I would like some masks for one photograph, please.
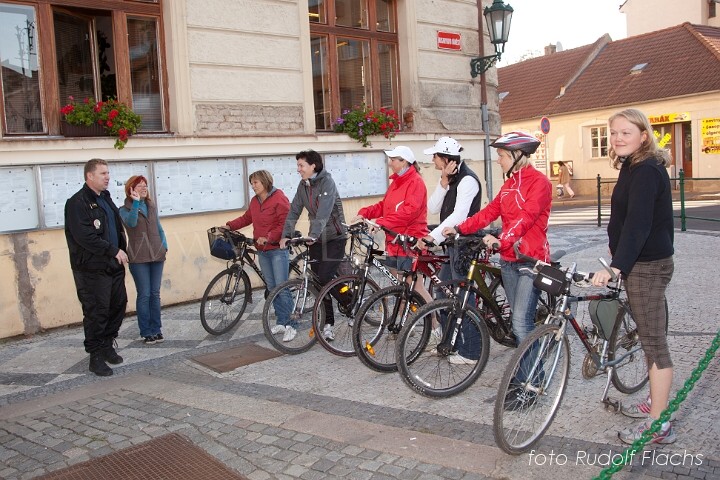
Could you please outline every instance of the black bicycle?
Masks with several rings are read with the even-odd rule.
[[[594,369],[608,373],[601,401],[609,408],[617,412],[621,406],[619,401],[611,400],[608,395],[611,382],[621,393],[634,393],[648,382],[647,364],[629,303],[622,293],[622,281],[602,259],[599,260],[612,276],[605,293],[580,296],[571,294],[571,285],[586,284],[591,275],[577,272],[575,263],[565,269],[523,256],[527,260],[535,262],[536,287],[559,297],[545,325],[539,326],[524,339],[512,356],[499,385],[494,410],[494,434],[498,446],[507,453],[518,454],[528,451],[540,440],[551,424],[559,408],[568,382],[570,364],[569,329],[576,333],[587,352]],[[571,307],[578,302],[590,302],[592,326],[582,327],[578,322]]]
[[[239,323],[248,303],[252,303],[252,289],[251,282],[245,267],[249,267],[260,279],[265,286],[266,281],[256,261],[257,251],[251,248],[254,243],[252,238],[247,237],[243,234],[223,227],[213,227],[207,230],[211,254],[216,257],[227,261],[227,266],[210,281],[203,295],[200,306],[200,318],[204,329],[210,334],[219,335],[226,333]],[[305,254],[294,256],[289,265],[290,272],[300,273]],[[265,298],[269,294],[265,289]]]
[[[471,386],[481,374],[487,362],[489,351],[489,337],[504,346],[515,348],[517,342],[512,330],[511,312],[505,293],[499,266],[491,262],[490,258],[497,246],[490,250],[483,242],[483,237],[489,234],[499,236],[497,229],[478,232],[469,236],[448,238],[443,244],[456,246],[470,256],[466,279],[453,281],[454,295],[449,298],[438,299],[420,308],[399,334],[396,346],[397,367],[405,383],[414,390],[426,396],[444,398],[460,393]],[[535,323],[543,323],[555,300],[549,296],[540,296]],[[441,323],[442,329],[428,330],[427,325]]]

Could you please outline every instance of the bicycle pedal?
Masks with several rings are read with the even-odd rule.
[[[375,352],[373,347],[372,346],[369,342],[366,342],[365,348],[368,353],[372,356],[375,356]]]

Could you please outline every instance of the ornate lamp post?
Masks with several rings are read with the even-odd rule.
[[[494,46],[496,52],[494,55],[477,57],[471,60],[471,74],[472,78],[482,75],[498,61],[504,51],[505,44],[508,40],[513,8],[509,5],[504,4],[502,0],[493,0],[492,6],[484,8],[483,14],[487,22],[491,42]],[[484,167],[488,200],[493,199],[492,174],[492,165],[490,151],[489,117],[487,107],[487,98],[484,76],[481,85],[481,103],[482,127],[486,135],[486,139],[484,143]],[[482,21],[479,20],[480,40],[480,53],[483,53],[483,42]],[[481,5],[481,0],[478,0],[478,11]]]
[[[490,7],[485,7],[483,14],[487,22],[491,42],[494,46],[496,53],[493,55],[473,58],[471,61],[471,74],[473,78],[483,74],[499,60],[504,52],[504,48],[505,44],[508,40],[513,8],[509,5],[504,4],[502,0],[494,0]]]

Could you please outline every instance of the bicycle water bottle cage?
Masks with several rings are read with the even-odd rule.
[[[539,270],[533,282],[535,287],[554,296],[560,295],[565,290],[566,282],[565,272],[559,269],[549,265],[544,265]]]

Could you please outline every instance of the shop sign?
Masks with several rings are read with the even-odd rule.
[[[707,154],[720,154],[720,118],[706,118],[701,120],[701,133],[702,141],[701,152]]]
[[[651,124],[655,125],[657,124],[674,123],[690,121],[691,117],[689,112],[683,112],[681,113],[677,113],[663,114],[655,116],[649,116],[648,118]]]

